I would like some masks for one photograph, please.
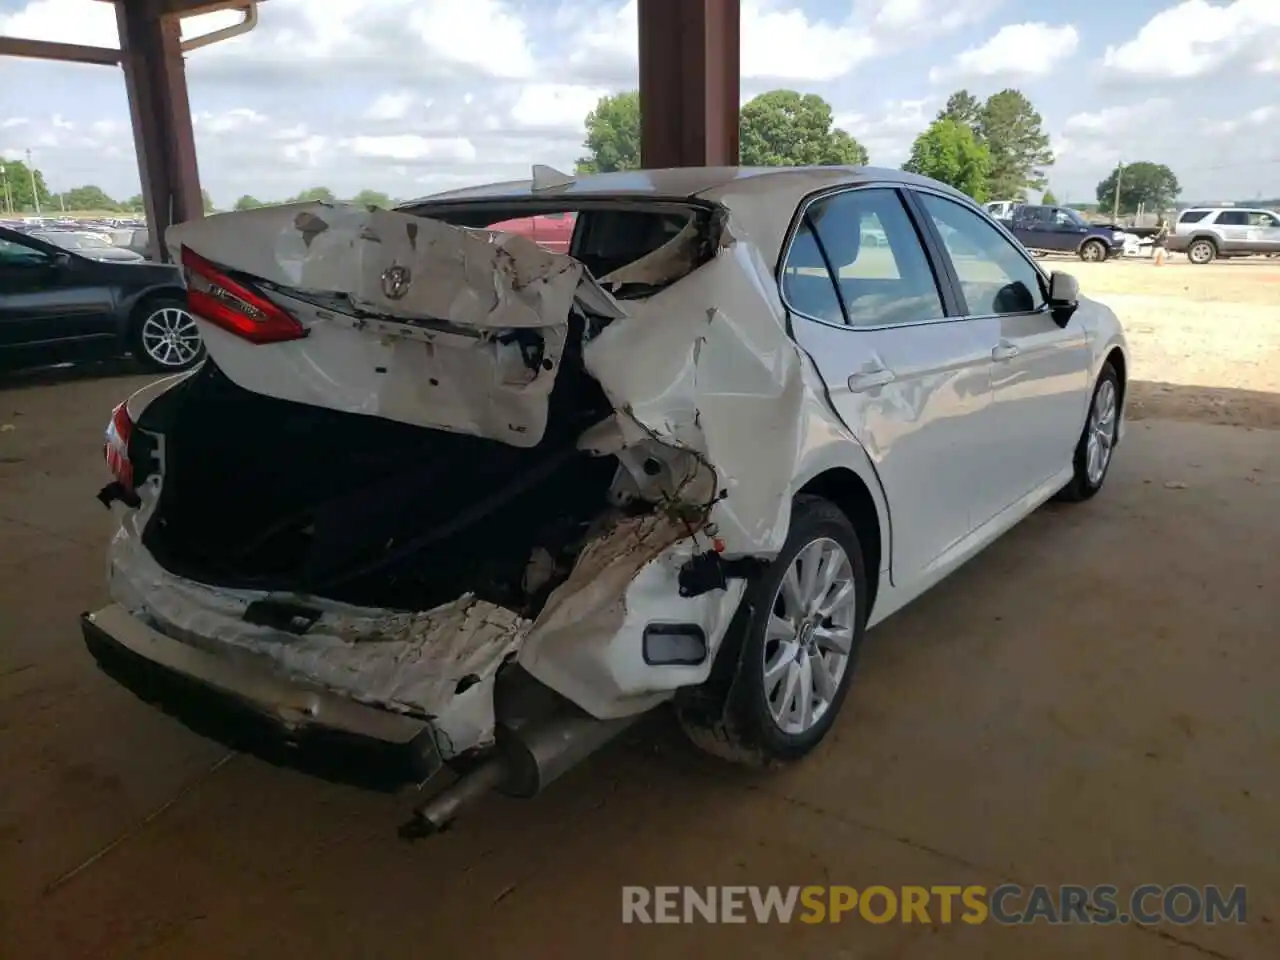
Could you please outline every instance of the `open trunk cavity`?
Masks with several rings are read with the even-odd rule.
[[[171,572],[206,584],[316,595],[363,606],[426,610],[469,593],[527,616],[535,616],[551,589],[567,575],[577,553],[614,511],[608,495],[619,461],[577,450],[578,435],[613,412],[599,386],[581,367],[581,330],[575,318],[549,406],[548,427],[540,443],[527,448],[264,396],[237,386],[212,362],[146,409],[133,444],[147,447],[149,432],[165,438],[155,451],[130,451],[138,463],[163,451],[164,480],[160,499],[145,536],[145,546]]]

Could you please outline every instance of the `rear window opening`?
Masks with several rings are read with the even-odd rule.
[[[681,267],[662,271],[660,280],[631,280],[605,285],[620,299],[646,296],[671,284],[712,258],[718,244],[712,209],[689,204],[606,201],[558,207],[526,202],[497,205],[470,203],[449,208],[420,207],[401,210],[458,226],[501,230],[526,236],[548,249],[572,255],[600,281],[668,246]]]

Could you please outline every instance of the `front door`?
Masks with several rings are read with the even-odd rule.
[[[96,277],[96,265],[17,233],[6,231],[0,238],[0,347],[45,347],[63,342],[117,336],[110,289]]]
[[[1280,254],[1280,215],[1266,211],[1253,211],[1249,213],[1250,227],[1250,241],[1258,252],[1270,254]]]
[[[891,576],[895,584],[907,585],[928,573],[931,564],[977,525],[972,505],[980,499],[996,464],[988,455],[992,441],[991,350],[995,340],[995,322],[961,320],[945,307],[938,281],[901,195],[895,188],[854,188],[810,203],[784,263],[781,287],[798,343],[811,357],[825,381],[834,408],[874,462],[888,502],[892,532]]]
[[[1048,479],[1071,465],[1091,393],[1089,343],[1078,321],[1061,328],[1049,313],[1042,276],[1033,263],[992,224],[963,204],[932,193],[918,192],[919,203],[936,226],[954,266],[969,316],[996,322],[998,330],[992,354],[993,428],[1000,440],[998,477],[992,490],[999,496],[988,505],[992,516],[1044,485]]]

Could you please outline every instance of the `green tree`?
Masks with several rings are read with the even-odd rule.
[[[206,216],[217,211],[210,194],[207,189],[201,189],[203,211]]]
[[[981,118],[983,103],[966,89],[961,89],[951,95],[937,115],[936,120],[951,119],[964,126],[969,127],[980,139],[981,129]]]
[[[120,205],[100,188],[94,185],[86,185],[66,191],[62,196],[62,201],[68,211],[116,211]]]
[[[761,94],[742,106],[740,122],[740,146],[741,164],[748,166],[864,165],[869,161],[866,149],[844,130],[834,128],[831,107],[823,98],[814,94],[801,94],[792,90],[780,89]]]
[[[1058,206],[1058,201],[1051,189],[1046,188],[1041,198],[1041,204],[1046,205]]]
[[[1052,165],[1055,159],[1047,136],[1042,129],[1042,118],[1027,98],[1018,90],[1006,89],[991,96],[982,106],[979,118],[979,131],[990,152],[991,160],[988,194],[995,199],[1017,199],[1025,197],[1028,189],[1040,190],[1047,184],[1043,169]]]
[[[326,187],[322,186],[316,186],[303,191],[298,194],[287,202],[323,202],[332,203],[337,202],[337,198],[333,191]]]
[[[250,195],[243,195],[237,199],[232,208],[236,211],[244,211],[259,208],[265,205],[261,201]]]
[[[929,177],[947,184],[971,196],[978,202],[986,201],[991,167],[991,159],[987,146],[977,139],[972,129],[953,118],[944,116],[916,138],[908,162],[902,167],[905,171]]]
[[[1134,213],[1141,204],[1147,211],[1157,212],[1169,209],[1180,193],[1180,184],[1169,166],[1143,161],[1129,164],[1112,172],[1096,186],[1096,195],[1100,208],[1110,212],[1115,204],[1117,176],[1120,182],[1119,197],[1119,209],[1121,213]]]
[[[21,160],[8,160],[0,159],[0,167],[4,168],[3,180],[6,185],[15,212],[34,212],[36,207],[35,198],[39,196],[39,205],[42,211],[47,211],[54,207],[56,202],[47,185],[43,174],[38,168],[31,170]],[[3,203],[4,188],[0,185],[0,203]],[[33,173],[35,186],[33,191]]]
[[[628,91],[613,95],[602,96],[585,120],[586,136],[584,143],[586,154],[577,161],[577,173],[599,173],[640,168],[640,107],[638,91]]]
[[[140,193],[129,198],[121,203],[121,208],[126,211],[133,212],[141,212],[145,210],[145,201]]]
[[[392,200],[387,194],[369,189],[364,189],[351,198],[350,203],[365,207],[376,207],[382,209],[389,209],[392,205]]]

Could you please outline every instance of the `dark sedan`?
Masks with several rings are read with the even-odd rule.
[[[171,372],[192,367],[203,357],[204,349],[196,323],[186,309],[186,297],[180,272],[175,266],[134,261],[120,262],[92,259],[33,235],[0,227],[0,367],[14,367],[73,360],[98,359],[129,353],[151,369]]]

